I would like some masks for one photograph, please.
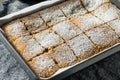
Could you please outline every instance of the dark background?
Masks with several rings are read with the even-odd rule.
[[[76,73],[64,79],[65,80],[120,80],[120,52],[117,53],[109,57],[94,64],[80,71],[79,71]],[[0,17],[4,16],[13,12],[17,11],[26,7],[37,3],[43,0],[0,0]],[[15,78],[5,78],[7,79],[0,78],[0,80],[27,80],[25,79],[29,80],[26,78],[17,79]],[[3,47],[0,46],[1,53],[0,51],[1,54],[2,52]],[[0,62],[2,62],[1,59],[3,57],[0,57]],[[1,70],[0,71],[0,75],[2,75]],[[4,77],[6,77],[5,75]]]

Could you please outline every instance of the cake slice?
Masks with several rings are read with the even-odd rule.
[[[26,61],[29,61],[30,60],[34,57],[38,55],[42,54],[45,49],[35,41],[36,40],[32,38],[26,42],[26,46],[22,54],[22,55]]]
[[[119,36],[120,38],[120,19],[116,19],[116,20],[111,21],[108,23],[115,31]]]
[[[20,37],[13,42],[13,44],[17,51],[21,54],[22,54],[26,46],[27,41],[33,37],[31,36],[26,36],[24,37]]]
[[[60,67],[66,67],[71,65],[75,63],[76,57],[70,49],[66,44],[63,44],[55,48],[50,51],[50,54],[53,58],[53,60],[54,58],[59,66]]]
[[[110,3],[105,3],[107,4],[104,4],[93,12],[93,14],[97,16],[99,18],[100,18],[105,22],[107,22],[117,18],[120,17],[120,10],[114,5]]]
[[[34,36],[39,43],[44,47],[46,48],[50,48],[60,44],[64,41],[60,38],[60,37],[51,30],[50,29],[46,29],[48,30],[45,30],[39,33],[34,35]]]
[[[38,44],[35,40],[35,38],[34,40],[31,36],[27,36],[25,37],[21,37],[17,39],[14,41],[14,45],[16,48],[20,53],[25,60],[28,61],[37,55],[40,55],[45,49]]]
[[[22,36],[29,35],[29,34],[26,29],[23,23],[21,22],[19,21],[21,20],[17,20],[13,21],[4,26],[3,25],[3,30],[4,30],[8,38],[11,42]]]
[[[77,16],[71,19],[72,22],[74,23],[83,31],[89,30],[104,23],[103,21],[93,15],[89,13],[90,14],[86,14],[82,16]]]
[[[95,45],[87,38],[88,37],[83,34],[82,34],[78,36],[68,42],[68,43],[75,53],[75,55],[79,58],[81,59],[79,60],[82,60],[89,57],[90,56],[96,53],[97,49]]]
[[[118,42],[118,38],[119,38],[116,34],[110,27],[111,26],[109,26],[105,24],[101,26],[93,29],[87,32],[86,33],[95,44],[99,46],[103,49],[107,48],[114,45],[114,44]]]
[[[29,64],[31,67],[35,72],[38,76],[44,78],[52,76],[59,68],[55,63],[51,57],[46,53],[45,53],[41,55],[37,57],[36,57],[30,62],[29,63]]]
[[[57,32],[63,39],[68,40],[80,34],[81,33],[83,33],[79,30],[81,29],[79,29],[73,24],[68,20],[66,21],[64,21],[57,24],[53,26],[53,30]]]
[[[92,11],[96,9],[103,4],[107,2],[111,2],[108,0],[81,0],[84,6],[88,11]]]
[[[42,19],[41,19],[39,14],[38,13],[34,13],[34,14],[27,16],[23,18],[20,19],[24,22],[24,23],[27,30],[31,33],[36,33],[40,32],[40,31],[48,28],[48,27]]]
[[[87,11],[85,8],[84,8],[79,0],[66,0],[65,2],[59,5],[60,9],[64,12],[67,17],[69,17],[77,15],[82,15],[88,12]]]
[[[65,17],[63,13],[58,7],[59,6],[54,6],[49,8],[48,8],[44,10],[40,11],[41,16],[47,24],[49,26],[51,26],[65,19]]]

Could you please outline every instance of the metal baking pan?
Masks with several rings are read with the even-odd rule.
[[[116,52],[120,51],[120,43],[117,44],[97,54],[88,58],[88,59],[83,60],[83,61],[78,63],[74,65],[61,70],[61,71],[58,72],[51,77],[49,78],[39,78],[32,70],[27,64],[25,61],[19,54],[15,49],[10,43],[6,37],[3,30],[0,27],[0,39],[2,42],[10,52],[13,57],[14,57],[24,70],[26,71],[30,78],[30,80],[61,80],[62,78],[66,78],[65,77],[70,75],[88,66],[111,55],[116,53]],[[12,21],[14,19],[15,19],[25,16],[29,14],[31,14],[42,9],[49,7],[53,5],[61,2],[65,0],[48,0],[50,1],[45,1],[40,3],[24,9],[14,13],[1,18],[0,19],[0,26],[1,26],[6,23]],[[110,1],[114,4],[120,9],[120,2],[117,0],[112,0]]]

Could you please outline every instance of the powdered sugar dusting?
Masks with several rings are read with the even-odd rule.
[[[115,31],[119,36],[120,38],[120,19],[117,19],[108,23]]]
[[[102,19],[103,20],[105,21],[103,22],[107,22],[117,18],[120,17],[120,11],[116,6],[111,4],[112,3],[107,3],[103,5],[94,11],[93,14]]]
[[[106,2],[111,2],[108,0],[81,0],[83,4],[88,11],[92,11],[98,8],[98,7]]]
[[[85,10],[80,1],[81,0],[69,0],[59,5],[60,7],[63,11],[67,17],[73,16],[77,14],[80,14],[78,15],[83,14],[87,13],[87,10]]]
[[[35,34],[35,37],[38,42],[44,47],[46,48],[50,48],[59,44],[62,42],[62,39],[51,30],[49,29],[46,30],[37,34]]]
[[[60,23],[53,26],[53,28],[59,35],[60,33],[60,36],[66,40],[68,40],[76,36],[77,35],[78,35],[83,32],[79,31],[81,30],[79,29],[74,25],[70,22],[68,21],[64,21]]]
[[[114,43],[118,41],[118,37],[115,33],[110,27],[111,26],[109,26],[105,24],[106,25],[103,25],[100,27],[94,29],[87,32],[86,32],[89,37],[90,35],[90,37],[94,43],[104,48],[107,46],[113,45]]]
[[[89,13],[90,14],[86,14],[83,16],[78,16],[71,19],[71,21],[77,25],[78,25],[79,28],[83,31],[85,31],[95,27],[104,23],[104,22],[96,17]]]
[[[40,13],[42,17],[49,26],[51,26],[59,22],[60,21],[64,20],[65,18],[64,14],[62,12],[57,6],[52,6],[54,7],[51,7],[42,11],[40,11]]]
[[[62,67],[68,66],[72,64],[73,64],[76,59],[75,55],[73,53],[70,49],[66,44],[63,44],[59,46],[52,50],[50,54],[51,54],[56,61],[57,61],[59,66]]]
[[[77,57],[80,57],[85,55],[86,54],[94,52],[92,51],[95,50],[95,47],[93,43],[83,34],[81,34],[81,35],[69,41],[68,43],[74,51]]]

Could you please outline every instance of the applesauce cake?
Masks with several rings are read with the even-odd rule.
[[[97,54],[107,48],[109,48],[116,44],[120,42],[120,20],[119,16],[120,10],[108,0],[66,0],[61,3],[58,4],[42,10],[30,15],[18,19],[4,25],[2,27],[8,39],[21,56],[29,65],[38,76],[43,78],[47,78],[52,76],[58,71],[63,68],[70,66],[71,66]]]

